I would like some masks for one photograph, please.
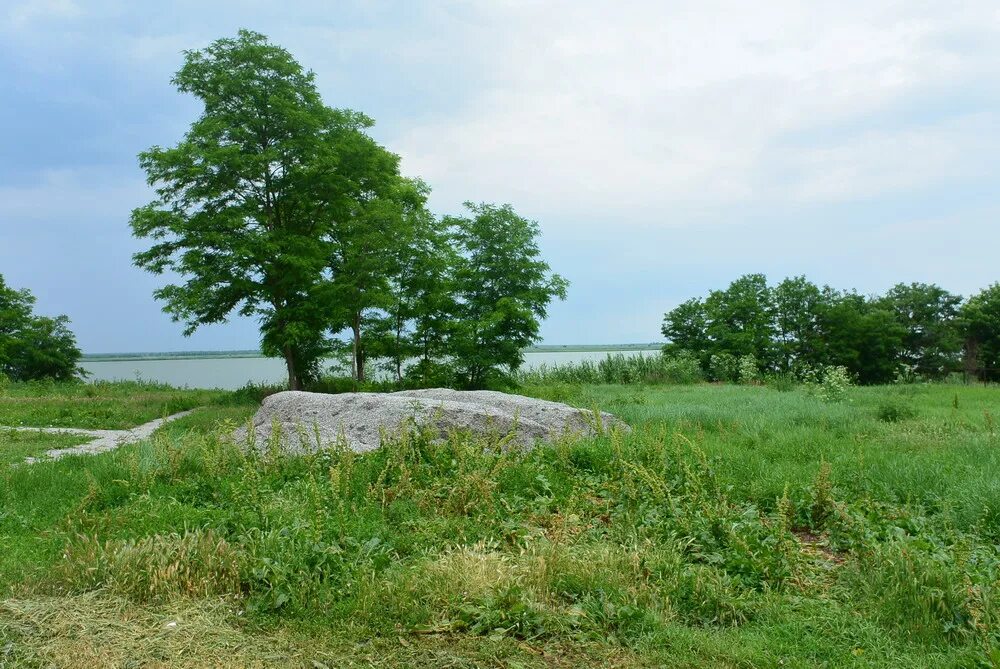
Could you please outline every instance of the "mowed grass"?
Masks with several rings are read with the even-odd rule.
[[[37,382],[0,385],[0,426],[71,427],[90,429],[124,429],[175,413],[212,403],[227,397],[228,393],[221,391],[179,389],[160,384],[136,381],[130,382],[64,383]]]
[[[0,659],[16,666],[468,666],[770,666],[988,667],[1000,662],[999,437],[992,421],[1000,406],[997,389],[942,386],[911,386],[853,389],[844,403],[828,404],[799,390],[700,385],[671,387],[555,386],[528,388],[524,392],[614,412],[633,425],[635,431],[560,442],[528,453],[502,451],[497,444],[458,435],[442,445],[417,432],[393,435],[379,451],[358,456],[335,446],[311,457],[287,457],[267,445],[247,451],[222,436],[255,410],[244,403],[211,406],[162,430],[151,441],[105,454],[0,470]]]

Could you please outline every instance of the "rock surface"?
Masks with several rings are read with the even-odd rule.
[[[254,440],[259,447],[268,442],[275,424],[280,428],[283,447],[296,453],[331,446],[343,435],[348,447],[359,453],[379,448],[383,434],[397,434],[413,423],[427,427],[441,439],[454,431],[508,438],[508,443],[529,448],[540,440],[551,440],[567,433],[594,435],[596,419],[593,412],[577,409],[563,404],[491,391],[456,391],[445,388],[391,393],[360,393],[328,394],[288,391],[277,393],[266,398],[253,420]],[[604,429],[619,428],[627,431],[629,427],[608,413],[601,413]],[[248,439],[247,428],[240,428],[234,438],[243,443]]]

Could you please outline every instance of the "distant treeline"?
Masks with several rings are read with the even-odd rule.
[[[819,286],[802,277],[788,278],[771,287],[763,274],[748,274],[732,282],[726,290],[713,290],[707,297],[690,299],[665,315],[662,332],[669,342],[664,349],[667,353],[687,352],[694,355],[709,378],[734,381],[741,367],[754,366],[760,374],[798,374],[832,365],[845,367],[860,383],[871,384],[900,380],[940,379],[959,371],[984,381],[1000,381],[1000,284],[995,284],[966,299],[931,283],[898,284],[884,294],[871,296]]]
[[[263,357],[261,350],[251,350],[207,351],[148,352],[85,354],[81,358],[86,361],[101,361],[105,362],[139,360],[165,360],[211,358],[250,358]]]

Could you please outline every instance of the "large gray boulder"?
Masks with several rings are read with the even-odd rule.
[[[328,394],[288,391],[275,394],[266,398],[253,420],[254,441],[260,448],[271,438],[275,425],[280,429],[282,448],[294,452],[310,451],[331,446],[342,437],[349,448],[359,453],[378,448],[384,435],[396,435],[414,425],[425,427],[441,439],[452,433],[468,433],[505,439],[504,444],[527,447],[568,434],[595,435],[597,418],[593,412],[577,409],[563,404],[491,391],[456,391],[445,388],[392,393],[362,393]],[[605,430],[615,428],[629,430],[628,426],[609,414],[600,413],[600,420]],[[235,439],[245,443],[250,436],[246,427],[237,431]]]

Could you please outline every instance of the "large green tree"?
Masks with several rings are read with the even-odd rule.
[[[822,362],[819,358],[819,352],[822,346],[819,340],[818,319],[824,293],[815,285],[801,276],[783,279],[774,289],[773,294],[776,334],[775,344],[777,368],[782,372],[788,373],[799,367],[815,365]]]
[[[920,283],[904,284],[900,283],[888,291],[880,300],[880,304],[894,313],[905,330],[900,360],[911,371],[923,378],[938,379],[959,368],[963,341],[956,319],[962,302],[962,297],[950,293],[937,285]]]
[[[894,381],[899,370],[904,338],[906,332],[893,313],[877,300],[871,300],[855,292],[841,293],[825,288],[820,310],[818,327],[823,350],[817,359],[823,364],[844,366],[863,384],[888,383]]]
[[[979,375],[985,381],[1000,381],[1000,283],[995,283],[968,299],[961,309],[960,316],[961,327],[966,339],[966,362],[968,370]]]
[[[155,146],[140,155],[140,163],[157,195],[153,202],[132,212],[131,226],[136,237],[153,240],[151,248],[135,255],[136,264],[154,273],[175,272],[182,281],[161,287],[155,293],[175,320],[184,322],[186,335],[205,324],[225,322],[234,312],[260,320],[263,352],[285,358],[289,387],[300,388],[329,349],[327,333],[329,322],[329,292],[322,289],[330,255],[330,229],[340,213],[350,209],[356,190],[355,166],[345,159],[370,121],[360,114],[326,108],[316,90],[313,74],[304,70],[289,53],[257,33],[241,30],[236,38],[218,40],[205,49],[186,52],[184,64],[172,80],[178,89],[199,99],[204,109],[180,142],[170,149]]]
[[[712,291],[704,302],[707,319],[706,333],[713,343],[713,352],[724,352],[738,357],[752,355],[765,370],[772,366],[775,358],[775,336],[774,313],[772,289],[768,286],[766,277],[762,274],[749,274],[736,279],[725,291]]]
[[[551,272],[548,264],[541,259],[537,241],[540,231],[537,223],[520,216],[508,205],[475,204],[466,202],[469,215],[447,219],[454,228],[460,255],[455,271],[454,291],[457,301],[456,317],[449,338],[449,350],[458,371],[460,384],[472,388],[481,387],[497,375],[516,370],[523,362],[523,349],[539,340],[540,320],[546,316],[548,306],[554,298],[564,299],[568,282],[560,276]]]
[[[33,310],[36,298],[26,289],[16,290],[7,285],[2,275],[0,275],[0,375],[15,381],[46,379],[71,380],[81,373],[79,362],[81,355],[66,316],[49,317],[34,315]]]

